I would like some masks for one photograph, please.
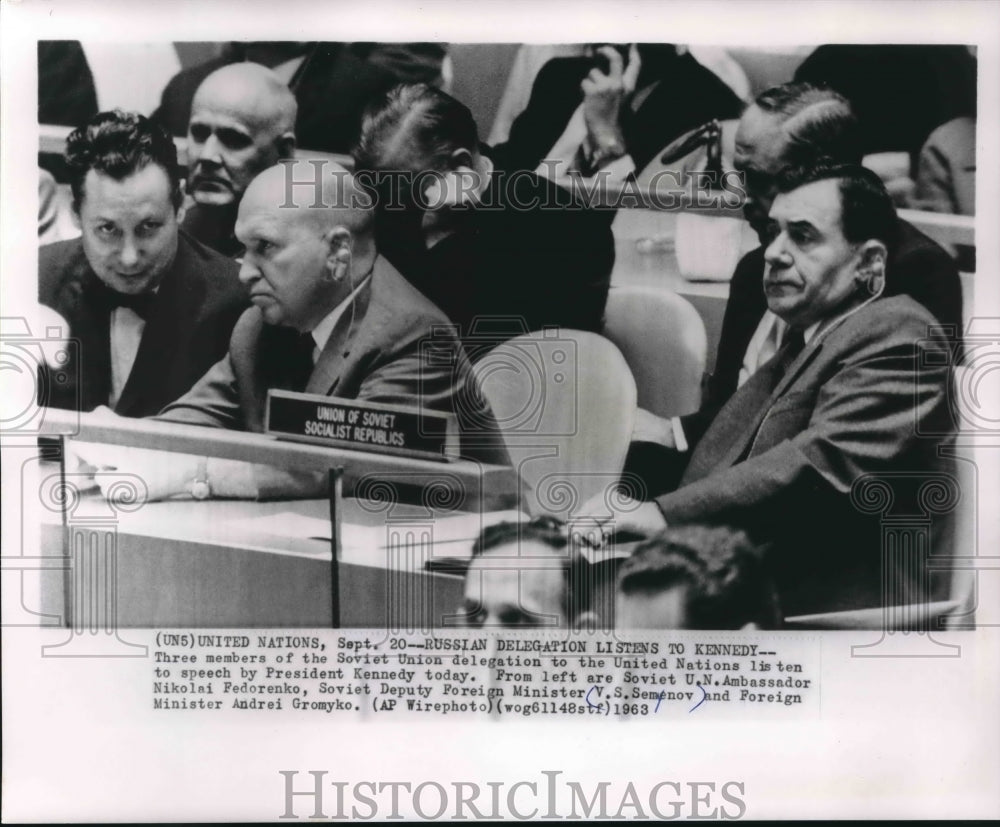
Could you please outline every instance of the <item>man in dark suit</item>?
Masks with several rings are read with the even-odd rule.
[[[628,156],[630,169],[642,170],[656,154],[677,137],[713,119],[737,118],[743,106],[739,98],[722,80],[687,53],[681,54],[673,44],[636,44],[627,51],[606,44],[596,49],[593,57],[557,57],[544,65],[536,78],[527,107],[513,123],[506,143],[495,148],[498,167],[508,170],[535,170],[549,155],[570,127],[578,109],[582,107],[583,130],[577,143],[575,169],[586,177],[604,167]]]
[[[947,432],[950,354],[947,340],[934,330],[935,319],[909,296],[883,297],[886,267],[895,234],[895,214],[889,197],[875,174],[858,166],[820,166],[785,179],[770,209],[774,237],[766,251],[764,289],[768,306],[789,328],[781,347],[725,404],[689,453],[679,488],[644,504],[624,502],[611,518],[615,528],[651,533],[669,524],[729,524],[748,531],[755,540],[769,543],[785,614],[881,605],[885,587],[903,602],[926,599],[927,572],[921,561],[883,560],[879,519],[852,500],[852,487],[868,475],[899,474],[906,479],[894,494],[901,500],[915,496],[914,491],[938,466],[936,450],[940,440],[920,434]],[[595,514],[606,516],[606,505],[594,503]],[[887,567],[886,583],[881,582],[883,561]]]
[[[713,373],[709,378],[700,411],[680,419],[688,439],[695,442],[736,389],[776,352],[786,326],[768,307],[762,281],[765,270],[764,252],[773,232],[769,214],[781,172],[788,167],[811,165],[823,157],[841,163],[859,163],[861,158],[861,133],[849,103],[835,91],[792,82],[763,92],[741,117],[736,136],[734,166],[744,176],[745,216],[758,235],[762,246],[746,254],[738,265],[732,279]],[[885,296],[904,294],[913,297],[954,333],[949,337],[961,357],[962,291],[956,264],[944,249],[906,222],[897,218],[885,272]],[[629,471],[660,484],[677,483],[662,471],[671,460],[655,448],[670,428],[666,422],[641,412],[626,467]]]
[[[236,233],[246,249],[240,272],[254,305],[237,321],[226,355],[185,395],[159,413],[160,420],[236,430],[263,431],[267,391],[275,388],[453,413],[459,418],[463,455],[489,462],[509,461],[489,409],[476,389],[471,369],[445,316],[379,255],[374,242],[371,209],[345,169],[332,164],[317,181],[313,165],[303,161],[271,167],[252,182],[240,204]],[[232,461],[182,458],[131,465],[127,461],[115,467],[141,470],[151,500],[186,492],[200,498],[209,496],[273,498],[317,495],[325,490],[325,475],[290,472]],[[314,180],[302,186],[289,183]]]
[[[471,360],[507,338],[549,325],[600,332],[614,258],[614,243],[606,217],[581,205],[567,190],[525,169],[511,175],[493,165],[488,148],[480,148],[475,121],[466,106],[432,86],[414,85],[394,88],[383,107],[366,117],[355,163],[380,200],[379,248],[394,265],[458,325]]]
[[[195,93],[187,135],[188,172],[186,194],[189,200],[182,227],[198,240],[226,256],[238,256],[242,249],[233,232],[239,201],[246,188],[256,175],[279,161],[293,157],[296,142],[294,128],[297,106],[294,96],[274,72],[258,64],[243,62],[222,67],[209,75]]]
[[[186,392],[223,353],[234,323],[247,304],[246,292],[237,280],[237,266],[179,231],[177,217],[181,196],[176,150],[170,137],[144,116],[119,112],[102,113],[68,137],[66,154],[75,206],[83,237],[42,247],[39,254],[39,300],[67,319],[70,337],[78,341],[79,365],[69,365],[66,374],[80,382],[54,383],[55,396],[47,401],[53,407],[77,407],[85,412],[104,405],[125,416],[149,416]]]

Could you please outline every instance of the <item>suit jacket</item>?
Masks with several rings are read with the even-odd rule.
[[[120,415],[137,417],[153,415],[170,402],[184,394],[225,351],[234,324],[248,303],[247,291],[239,281],[237,264],[205,247],[180,231],[176,259],[161,281],[152,315],[147,319],[133,367],[114,410]],[[69,322],[70,336],[78,343],[71,362],[66,366],[67,382],[54,384],[49,406],[87,411],[108,403],[111,387],[109,312],[95,297],[100,284],[84,254],[81,238],[44,246],[39,251],[39,302],[53,308]]]
[[[916,499],[914,488],[940,467],[935,452],[940,439],[917,434],[947,433],[949,426],[948,396],[951,377],[947,341],[939,335],[927,336],[934,318],[909,297],[901,296],[871,302],[811,341],[778,379],[772,359],[729,399],[694,448],[678,489],[656,499],[669,523],[732,524],[773,545],[772,558],[786,614],[881,605],[880,514],[870,514],[852,500],[852,485],[865,474],[898,473],[909,476],[893,484],[897,509]],[[922,566],[907,567],[896,559],[894,594],[904,601],[929,599],[919,578],[928,574]]]
[[[658,83],[636,112],[626,117],[623,126],[626,147],[638,170],[643,169],[653,157],[675,138],[715,118],[724,119],[739,117],[743,106],[737,95],[716,75],[686,54],[669,63]],[[584,99],[579,85],[593,67],[593,60],[582,57],[566,57],[549,60],[538,73],[526,109],[512,124],[507,142],[495,148],[499,165],[508,170],[534,170],[560,137],[572,115]]]
[[[576,202],[569,191],[527,170],[511,175],[496,169],[478,205],[461,215],[455,232],[427,250],[418,224],[419,210],[385,211],[380,215],[379,248],[419,290],[436,303],[459,328],[468,355],[474,361],[502,340],[551,325],[600,333],[614,260],[614,241],[606,216]]]
[[[370,280],[338,322],[311,372],[297,376],[291,369],[297,334],[291,329],[267,325],[257,307],[247,310],[235,325],[227,354],[205,374],[189,393],[164,409],[157,418],[169,421],[257,432],[263,431],[268,388],[281,389],[395,405],[415,406],[458,415],[463,455],[485,462],[505,464],[510,463],[488,404],[477,391],[470,368],[452,327],[441,311],[404,279],[386,259],[378,257]],[[323,489],[324,480],[315,474],[288,474],[258,469],[257,477],[260,497],[307,496]]]

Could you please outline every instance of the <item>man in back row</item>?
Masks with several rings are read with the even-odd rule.
[[[273,71],[255,63],[243,62],[222,67],[208,75],[195,92],[187,134],[188,175],[186,193],[191,202],[186,210],[183,226],[191,235],[224,255],[237,256],[243,249],[234,232],[239,203],[247,187],[256,175],[281,160],[293,158],[296,142],[294,130],[297,108],[293,94]]]

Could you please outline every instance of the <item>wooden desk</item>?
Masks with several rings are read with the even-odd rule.
[[[100,495],[85,495],[62,520],[53,512],[41,527],[42,555],[50,559],[68,551],[65,569],[44,572],[40,609],[82,634],[132,627],[166,628],[175,627],[207,628],[352,627],[416,631],[446,625],[462,600],[462,577],[427,570],[425,564],[434,553],[434,513],[423,507],[343,499],[344,541],[358,535],[351,527],[366,528],[383,537],[382,548],[373,543],[342,548],[334,568],[329,540],[306,536],[322,523],[329,530],[329,504],[324,500],[258,503],[243,501],[172,501],[146,504],[131,512],[112,509]],[[438,544],[437,554],[454,555],[473,541]],[[297,517],[305,527],[294,525]]]

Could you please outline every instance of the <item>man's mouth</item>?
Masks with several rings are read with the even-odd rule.
[[[205,189],[215,191],[231,191],[232,188],[230,183],[224,179],[214,176],[197,174],[192,178],[191,185],[191,189]]]

